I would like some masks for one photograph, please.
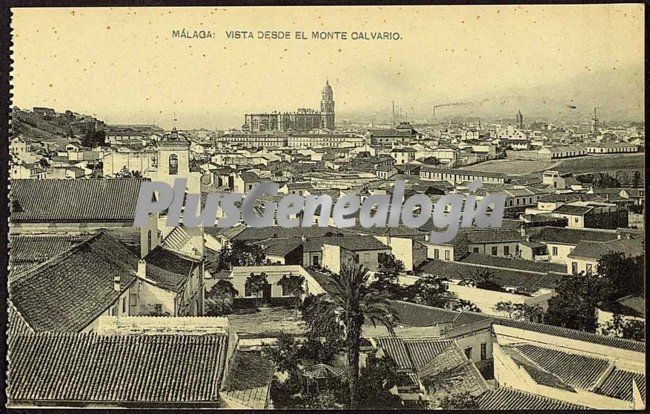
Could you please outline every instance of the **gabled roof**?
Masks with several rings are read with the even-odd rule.
[[[77,332],[83,329],[113,304],[119,297],[135,280],[135,273],[139,257],[126,246],[102,232],[52,258],[15,276],[9,285],[9,297],[16,309],[34,331],[54,331]],[[114,277],[120,277],[120,291],[114,290]]]
[[[103,179],[81,180],[54,179],[50,180],[12,180],[10,194],[17,202],[18,209],[13,209],[11,215],[11,222],[77,222],[126,221],[133,220],[135,216],[135,210],[142,180],[141,179]]]
[[[162,403],[172,404],[195,403],[218,403],[219,398],[218,391],[225,362],[227,339],[226,335],[115,335],[43,333],[16,337],[10,344],[8,371],[11,380],[7,391],[9,403],[25,403],[32,405],[79,401],[89,404]]]

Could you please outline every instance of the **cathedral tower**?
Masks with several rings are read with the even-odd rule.
[[[327,80],[322,92],[321,109],[321,128],[332,130],[336,129],[335,128],[335,105],[333,97],[333,92],[331,87]]]

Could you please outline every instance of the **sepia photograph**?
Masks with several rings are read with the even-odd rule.
[[[255,6],[23,7],[17,2],[10,10],[11,57],[8,143],[8,193],[7,276],[6,407],[10,409],[209,409],[510,410],[646,410],[645,241],[645,4]]]

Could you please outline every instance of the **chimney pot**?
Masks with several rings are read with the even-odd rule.
[[[115,291],[120,292],[121,290],[121,277],[119,276],[115,276],[113,279],[113,283],[114,289]]]

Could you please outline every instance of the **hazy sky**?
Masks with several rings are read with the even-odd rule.
[[[501,91],[524,91],[590,75],[643,66],[644,29],[642,5],[544,6],[312,7],[216,8],[101,8],[13,9],[13,84],[14,104],[20,107],[44,106],[92,114],[111,123],[152,123],[170,127],[175,112],[180,128],[224,128],[241,126],[244,112],[291,111],[299,107],[318,108],[322,86],[327,78],[334,89],[337,114],[352,114],[367,110],[389,113],[392,99],[416,112],[427,113],[430,105],[467,99]],[[348,31],[348,40],[287,40],[227,39],[227,30],[263,30],[304,31],[309,38],[312,31]],[[352,32],[399,32],[401,40],[349,40]],[[210,30],[212,39],[173,39],[172,30]],[[641,73],[639,90],[642,97],[643,82]]]

